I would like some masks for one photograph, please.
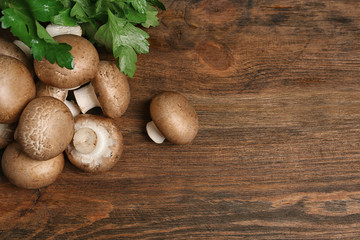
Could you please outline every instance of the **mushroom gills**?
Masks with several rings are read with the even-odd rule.
[[[92,162],[96,165],[100,165],[102,162],[102,158],[110,157],[112,153],[111,149],[110,148],[113,144],[110,133],[108,132],[106,128],[97,125],[96,123],[88,121],[86,124],[78,126],[75,127],[75,132],[78,132],[80,129],[85,128],[90,129],[95,133],[97,141],[96,145],[93,150],[89,153],[82,153],[76,149],[74,145],[75,151],[72,152],[73,155],[77,155],[80,157],[83,164],[88,164]]]
[[[160,144],[164,142],[165,138],[166,137],[162,134],[153,121],[147,123],[146,128],[148,135],[155,143]]]
[[[85,113],[91,109],[97,107],[101,107],[95,92],[94,89],[93,85],[90,82],[89,84],[74,91],[73,90],[74,96],[79,107],[81,112],[84,113]]]

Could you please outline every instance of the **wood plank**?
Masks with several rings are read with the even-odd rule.
[[[128,111],[117,121],[124,134],[125,150],[118,164],[110,172],[94,175],[82,173],[67,162],[63,173],[53,185],[37,190],[25,190],[14,187],[1,174],[0,179],[0,239],[242,239],[357,239],[360,235],[360,146],[359,142],[360,130],[360,3],[356,0],[318,0],[314,1],[264,0],[175,1],[163,0],[168,10],[160,13],[160,26],[148,30],[150,37],[150,53],[139,57],[136,75],[130,80],[131,101]],[[199,134],[191,145],[177,147],[167,142],[162,145],[153,144],[146,135],[145,124],[150,119],[148,107],[152,95],[164,90],[172,90],[184,93],[197,110],[200,124]]]

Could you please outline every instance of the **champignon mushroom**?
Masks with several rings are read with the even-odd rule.
[[[42,82],[43,81],[38,81],[36,84],[36,95],[37,97],[46,96],[50,96],[58,99],[63,102],[66,100],[68,94],[68,90],[62,89],[48,85]]]
[[[123,115],[127,109],[130,101],[130,90],[127,78],[123,73],[121,73],[114,62],[106,61],[100,61],[98,72],[88,85],[74,91],[74,95],[82,113],[85,113],[89,110],[95,107],[101,107],[104,115],[113,118],[117,118]]]
[[[23,63],[28,69],[32,75],[33,76],[34,75],[34,71],[32,62],[26,55],[17,45],[12,42],[10,42],[0,37],[0,55],[4,55],[12,57],[17,59]]]
[[[66,153],[70,162],[78,168],[86,172],[103,172],[112,168],[121,156],[123,149],[123,138],[121,133],[116,124],[112,119],[102,116],[86,114],[80,114],[75,119],[75,133],[72,141],[66,150]]]
[[[33,79],[29,71],[24,64],[15,58],[3,55],[0,55],[0,99],[0,123],[12,123],[17,121],[19,117],[21,112],[28,102],[34,98],[36,94],[35,84]]]
[[[65,26],[54,24],[49,24],[46,26],[46,30],[49,34],[52,37],[59,36],[57,35],[71,34],[79,36],[83,35],[82,34],[82,30],[80,26]]]
[[[30,158],[38,160],[45,160],[53,158],[63,152],[71,141],[74,133],[74,122],[72,114],[66,105],[59,100],[52,97],[44,96],[33,99],[27,106],[26,106],[21,115],[15,133],[14,138],[19,143],[23,150]]]
[[[0,149],[4,148],[5,147],[9,144],[14,140],[14,133],[16,128],[16,124],[14,123],[10,124],[0,124]]]
[[[56,98],[65,103],[65,104],[69,109],[74,117],[80,114],[80,110],[77,104],[70,100],[66,99],[68,95],[68,90],[64,89],[60,89],[46,84],[39,80],[36,84],[36,93],[37,97],[46,96],[48,96]]]
[[[35,72],[39,79],[45,83],[49,85],[54,86],[61,89],[73,89],[78,87],[89,82],[95,75],[98,69],[99,60],[99,56],[97,51],[93,44],[88,40],[82,37],[75,35],[69,34],[64,35],[59,35],[53,38],[58,42],[69,44],[72,48],[70,52],[74,58],[74,68],[72,69],[63,68],[56,64],[51,64],[48,60],[44,58],[39,61],[35,59],[34,64]]]
[[[150,112],[152,121],[148,123],[146,127],[149,137],[155,142],[160,144],[166,139],[175,144],[189,144],[194,139],[197,134],[199,126],[197,114],[188,100],[181,93],[166,91],[155,96],[152,100],[150,106]]]
[[[3,154],[1,163],[3,172],[10,182],[15,185],[22,188],[31,189],[35,189],[47,186],[55,182],[58,177],[61,173],[64,167],[64,157],[63,152],[53,158],[45,161],[40,161],[32,159],[20,150],[22,149],[14,142],[7,146]]]

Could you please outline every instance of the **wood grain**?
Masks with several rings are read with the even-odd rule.
[[[217,0],[163,0],[168,10],[160,13],[160,26],[148,30],[151,37],[150,53],[139,57],[136,75],[130,80],[131,103],[125,115],[117,121],[124,134],[125,150],[118,164],[108,173],[93,175],[82,173],[67,162],[63,173],[56,183],[38,190],[25,190],[14,187],[1,174],[0,179],[0,239],[358,239],[360,235],[360,31],[360,3],[356,0],[318,0],[314,1],[266,0]],[[158,145],[151,143],[145,132],[145,124],[150,119],[148,107],[152,95],[164,90],[179,91],[186,95],[198,113],[200,125],[198,136],[190,146],[176,146],[169,143]]]

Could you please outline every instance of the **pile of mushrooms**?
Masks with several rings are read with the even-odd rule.
[[[125,113],[130,101],[130,90],[127,78],[124,74],[120,72],[115,63],[110,61],[100,60],[97,50],[91,42],[81,36],[81,27],[65,28],[61,26],[50,25],[46,28],[56,41],[69,44],[72,48],[70,52],[74,58],[74,69],[70,70],[51,63],[44,58],[40,61],[31,58],[31,53],[25,45],[18,41],[9,42],[0,38],[0,86],[0,149],[4,148],[1,163],[2,171],[11,183],[21,188],[34,189],[44,187],[54,183],[61,173],[64,167],[65,156],[77,168],[85,172],[94,173],[107,171],[114,167],[123,152],[123,136],[115,121]],[[195,111],[189,102],[182,94],[175,92],[165,92],[155,96],[151,102],[150,109],[152,120],[146,127],[149,137],[157,143],[163,142],[165,138],[175,144],[189,144],[196,136],[198,129],[198,119]],[[90,114],[89,110],[100,107],[102,114]]]

